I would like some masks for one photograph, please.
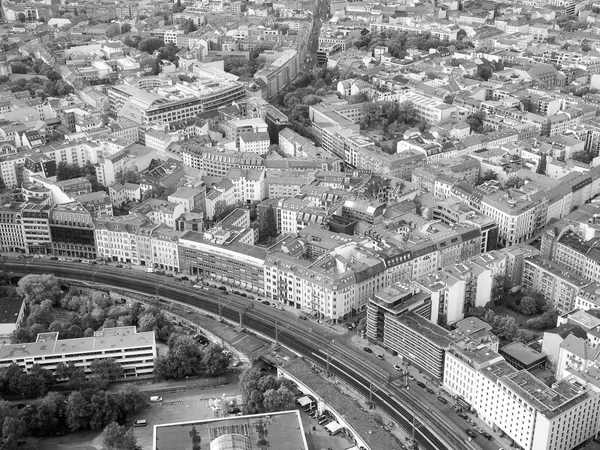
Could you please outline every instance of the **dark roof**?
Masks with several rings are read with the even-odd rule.
[[[15,324],[16,322],[24,300],[20,298],[14,297],[5,297],[0,299],[0,323],[5,324]]]
[[[587,334],[582,328],[575,324],[569,324],[563,324],[551,330],[545,331],[548,333],[556,334],[560,336],[564,339],[568,336],[572,334],[577,337],[583,339],[587,339]]]

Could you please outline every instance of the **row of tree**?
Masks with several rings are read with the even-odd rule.
[[[131,386],[117,393],[112,393],[102,390],[90,389],[74,392],[66,397],[58,392],[51,392],[43,398],[23,409],[13,409],[6,400],[0,400],[0,446],[1,450],[24,449],[34,450],[38,448],[37,441],[33,438],[59,435],[63,435],[69,432],[84,429],[100,430],[108,425],[112,428],[119,427],[122,436],[127,433],[127,427],[120,428],[118,424],[124,424],[145,406],[144,396],[135,386]],[[105,430],[105,436],[115,435],[115,430]],[[133,449],[133,446],[124,448]]]
[[[295,395],[297,388],[292,381],[283,377],[279,378],[267,373],[263,371],[263,366],[259,363],[245,370],[240,376],[239,386],[243,400],[243,412],[246,414],[257,414],[261,413],[283,411],[295,408]]]
[[[96,291],[83,291],[77,288],[71,288],[67,292],[63,292],[55,275],[43,275],[28,275],[20,279],[17,288],[17,294],[25,298],[30,312],[27,320],[26,325],[13,332],[10,340],[14,343],[34,342],[38,334],[48,331],[59,332],[59,339],[86,337],[92,336],[99,328],[135,325],[139,331],[155,331],[157,339],[166,343],[175,330],[173,323],[167,318],[163,311],[155,307],[147,307],[136,301],[131,307],[118,303],[104,292]],[[56,320],[56,308],[59,306],[72,312],[60,320]]]
[[[193,337],[188,335],[179,335],[172,337],[169,341],[169,349],[167,355],[158,357],[155,361],[155,377],[157,380],[176,379],[183,379],[190,376],[218,376],[226,372],[230,364],[231,358],[230,353],[225,351],[221,346],[213,344],[204,350]]]

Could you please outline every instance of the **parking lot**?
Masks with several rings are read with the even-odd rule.
[[[158,394],[163,398],[162,402],[156,403],[151,403],[133,419],[136,420],[145,419],[148,425],[144,427],[135,427],[134,432],[141,447],[145,449],[151,449],[153,445],[153,425],[160,424],[182,422],[220,417],[210,408],[209,403],[210,399],[234,396],[238,395],[239,391],[236,384],[212,389],[200,390],[186,390],[171,392],[162,392]],[[148,393],[148,401],[152,394]]]

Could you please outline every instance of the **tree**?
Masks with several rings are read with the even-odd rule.
[[[529,319],[527,322],[528,327],[539,330],[551,329],[557,327],[558,311],[552,308],[543,313],[540,317]]]
[[[482,184],[488,181],[497,180],[497,175],[494,171],[490,169],[491,170],[486,171],[482,177],[480,177],[477,184]]]
[[[520,299],[519,308],[520,312],[526,315],[531,315],[535,314],[538,310],[538,306],[535,298],[529,296],[525,296]]]
[[[466,123],[469,124],[471,133],[480,133],[483,128],[483,123],[485,116],[482,111],[478,111],[466,118]]]
[[[367,129],[375,125],[379,120],[381,113],[381,106],[376,103],[366,103],[363,108],[364,112],[364,115],[361,121],[361,128]]]
[[[120,32],[123,34],[130,32],[131,28],[132,28],[130,24],[126,23],[125,23],[121,25],[121,27]]]
[[[49,300],[44,300],[41,304],[37,305],[33,305],[31,308],[31,312],[28,318],[28,324],[30,327],[35,324],[40,324],[46,328],[50,326],[54,321],[54,314],[52,306],[52,302]]]
[[[183,29],[185,34],[189,34],[194,32],[198,30],[198,29],[193,19],[189,19],[183,24],[182,29]]]
[[[96,378],[102,380],[113,381],[119,379],[123,377],[123,369],[121,365],[113,358],[105,358],[101,359],[96,359],[90,364],[91,375]]]
[[[20,279],[18,283],[17,293],[26,299],[27,303],[30,305],[39,303],[45,300],[51,300],[53,304],[57,304],[62,295],[59,283],[55,276],[52,274],[37,275],[31,274]]]
[[[37,402],[36,409],[31,421],[27,424],[33,435],[40,436],[47,436],[58,430],[64,426],[61,419],[65,416],[65,400],[62,394],[55,392],[51,392]]]
[[[17,20],[23,23],[26,21],[26,17],[24,13],[19,13],[17,16]]]
[[[270,389],[265,392],[263,396],[263,408],[265,412],[273,412],[291,410],[295,408],[295,398],[293,393],[285,386],[282,386],[277,389]]]
[[[140,316],[138,326],[139,331],[155,331],[157,339],[163,342],[167,342],[174,330],[174,326],[172,322],[167,319],[164,313],[154,306],[144,311]]]
[[[213,344],[204,352],[203,363],[205,370],[205,374],[208,376],[218,376],[226,372],[231,362],[231,356],[229,352],[224,352],[223,347]]]
[[[189,376],[195,376],[203,374],[205,370],[204,361],[204,355],[196,341],[190,336],[174,336],[169,343],[169,350],[167,356],[159,357],[155,362],[155,376],[157,380],[168,379],[182,379]]]
[[[103,450],[138,450],[137,441],[132,429],[127,427],[118,425],[116,422],[110,422],[105,428],[102,435],[102,440]]]
[[[493,283],[491,293],[491,301],[494,306],[500,306],[504,303],[506,296],[506,285],[507,287],[506,277],[500,274],[498,274],[493,277]]]
[[[76,163],[70,164],[64,161],[60,161],[57,166],[57,171],[56,173],[57,181],[61,181],[68,180],[84,176],[83,175],[83,172],[81,167]]]
[[[479,77],[485,81],[486,81],[492,76],[493,72],[492,68],[490,66],[486,65],[480,65],[478,68],[477,73],[478,77]]]
[[[547,165],[547,154],[545,153],[544,152],[541,156],[540,161],[537,168],[536,172],[540,174],[545,174]]]
[[[524,186],[525,182],[526,181],[518,177],[510,177],[506,182],[504,187],[507,188],[511,188],[518,189]]]
[[[160,49],[160,48],[166,46],[163,40],[159,38],[148,38],[141,41],[138,45],[138,50],[142,52],[146,52],[151,54]]]
[[[571,159],[581,162],[585,164],[589,164],[591,160],[589,153],[585,151],[576,151],[578,152],[574,152],[571,156]]]
[[[492,327],[492,333],[499,337],[501,339],[509,342],[514,340],[517,335],[518,331],[518,326],[516,321],[514,317],[501,315],[494,315],[490,323]]]

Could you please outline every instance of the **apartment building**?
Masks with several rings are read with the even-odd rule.
[[[25,252],[27,248],[24,237],[22,219],[22,203],[12,202],[5,205],[0,206],[0,247],[2,252]]]
[[[139,205],[131,209],[131,214],[135,214],[143,216],[155,224],[164,224],[171,228],[175,228],[175,221],[185,212],[185,208],[183,204],[173,202],[156,198],[149,198]]]
[[[21,213],[21,219],[24,241],[27,253],[34,254],[46,254],[51,252],[51,238],[49,222],[49,211],[52,207],[47,204],[26,203],[22,206]]]
[[[542,294],[546,300],[554,305],[560,314],[564,314],[572,310],[575,306],[577,295],[581,289],[590,284],[590,280],[584,280],[574,272],[540,256],[532,256],[524,260],[522,283],[522,290],[529,292],[534,292]]]
[[[479,210],[484,214],[497,222],[499,227],[499,242],[504,246],[509,246],[523,242],[531,238],[540,233],[546,224],[547,198],[541,194],[537,195],[524,194],[518,195],[512,195],[503,191],[497,191],[483,197],[479,206]]]
[[[245,235],[216,227],[204,233],[189,231],[179,238],[179,251],[181,271],[194,276],[225,283],[264,295],[264,266],[267,253],[265,249],[243,242]]]
[[[49,212],[49,222],[52,245],[52,252],[55,256],[62,257],[70,257],[90,259],[96,259],[97,255],[94,234],[94,223],[92,214],[81,205],[81,203],[76,201],[53,206]]]
[[[260,132],[258,133],[240,133],[239,138],[239,148],[241,152],[246,152],[255,153],[259,155],[264,155],[269,152],[270,142],[270,138],[268,132]]]
[[[130,214],[125,216],[107,217],[96,218],[94,221],[94,237],[98,256],[109,260],[132,264],[141,265],[138,253],[138,234],[146,234],[149,236],[151,230],[155,225],[145,218],[135,214]]]
[[[569,450],[596,435],[600,410],[600,396],[595,392],[584,389],[572,379],[567,379],[556,382],[550,387],[525,370],[518,371],[507,363],[500,355],[488,349],[468,347],[452,346],[446,354],[446,363],[444,369],[444,388],[463,399],[465,403],[475,411],[482,420],[502,431],[524,450]]]
[[[234,183],[230,180],[225,178],[216,185],[213,185],[211,190],[208,191],[205,198],[205,215],[208,220],[213,220],[215,213],[217,204],[233,205],[237,202],[237,198]]]
[[[300,193],[302,187],[314,180],[314,172],[306,171],[282,170],[271,170],[267,172],[267,181],[268,191],[267,196],[269,199],[278,198],[286,198],[293,197]]]
[[[265,51],[259,55],[267,60],[267,65],[256,73],[253,78],[261,80],[267,85],[267,96],[270,98],[276,95],[299,74],[301,60],[299,52],[293,49],[286,49],[281,52],[277,52],[270,50]]]
[[[253,202],[265,200],[267,193],[267,188],[266,171],[263,169],[249,169],[233,168],[228,171],[227,178],[233,183],[234,189],[234,197],[236,202],[238,201],[249,204]]]
[[[48,332],[38,334],[36,341],[32,343],[0,345],[0,365],[5,367],[11,364],[16,364],[28,373],[35,364],[54,373],[59,362],[67,365],[73,363],[76,367],[84,369],[86,376],[90,374],[90,367],[93,361],[100,359],[111,358],[122,366],[124,379],[145,375],[152,375],[154,370],[154,361],[157,357],[157,351],[154,331],[144,332],[138,332],[135,326],[107,328],[95,332],[94,336],[74,339],[59,339],[59,332]]]
[[[116,116],[125,118],[139,125],[151,124],[161,122],[169,123],[194,117],[200,113],[216,110],[220,107],[229,105],[233,102],[245,98],[245,86],[232,79],[224,73],[220,76],[210,74],[215,80],[210,89],[200,84],[196,85],[179,83],[175,86],[163,86],[157,89],[157,93],[151,93],[145,90],[125,84],[112,86],[107,92],[110,103],[110,113]]]

